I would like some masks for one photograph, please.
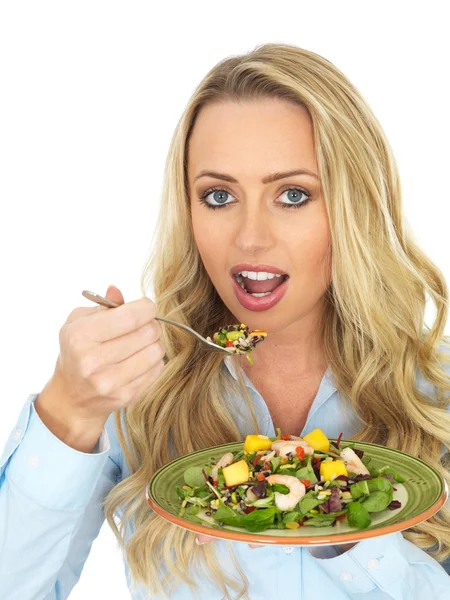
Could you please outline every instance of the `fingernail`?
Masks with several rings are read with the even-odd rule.
[[[204,544],[205,543],[204,541],[200,541],[199,538],[196,537],[195,539],[195,543],[198,545]]]

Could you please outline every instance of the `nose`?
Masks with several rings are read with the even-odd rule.
[[[236,220],[236,233],[235,242],[239,249],[245,254],[255,254],[263,250],[269,249],[276,245],[276,237],[274,231],[274,227],[273,218],[262,202],[259,198],[255,198],[254,201],[247,202],[238,216]]]

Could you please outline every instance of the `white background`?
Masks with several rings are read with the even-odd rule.
[[[309,49],[329,59],[350,78],[376,112],[392,146],[399,166],[404,196],[404,211],[418,242],[449,279],[450,257],[448,236],[450,137],[448,60],[450,45],[444,2],[303,2],[299,1],[271,2],[124,2],[91,0],[23,2],[0,3],[0,194],[1,318],[2,322],[0,452],[28,395],[41,390],[52,373],[58,352],[58,332],[73,307],[93,305],[80,295],[84,288],[103,294],[111,283],[121,288],[126,302],[140,297],[140,275],[155,226],[165,156],[174,127],[192,91],[209,69],[224,57],[245,52],[264,42],[287,42]],[[110,528],[104,524],[71,597],[75,600],[101,598],[128,598],[121,556]],[[426,320],[429,325],[435,313],[429,306]]]

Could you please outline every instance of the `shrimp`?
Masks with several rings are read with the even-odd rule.
[[[212,469],[212,478],[216,481],[218,477],[218,469],[227,466],[232,463],[234,459],[233,454],[230,452],[222,456],[222,457],[218,462]]]
[[[355,452],[350,448],[345,448],[340,451],[340,456],[343,460],[348,472],[354,473],[358,475],[369,474],[371,474],[367,468]]]
[[[272,443],[272,450],[274,450],[281,456],[285,456],[291,452],[295,454],[295,448],[299,446],[303,447],[305,454],[313,455],[314,451],[307,443],[301,440],[278,440],[273,442]]]
[[[289,493],[285,494],[274,492],[275,504],[282,511],[292,510],[296,506],[299,501],[305,494],[306,489],[304,484],[294,476],[288,475],[272,474],[267,477],[266,480],[270,485],[277,484],[281,484],[285,485],[290,489]]]
[[[275,456],[276,452],[275,451],[271,451],[267,454],[262,456],[262,460],[263,458],[265,462],[269,462]]]

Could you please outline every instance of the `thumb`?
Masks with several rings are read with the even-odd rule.
[[[214,541],[217,541],[217,538],[214,538],[214,537],[201,534],[197,534],[195,540],[197,544],[201,544]]]
[[[118,288],[113,285],[109,285],[107,289],[106,296],[108,299],[118,303],[119,304],[124,304],[125,302],[124,298],[121,292]]]

